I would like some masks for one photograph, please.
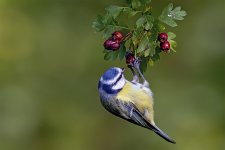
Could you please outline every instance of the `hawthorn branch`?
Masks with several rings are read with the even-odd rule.
[[[120,42],[128,40],[130,38],[131,38],[133,32],[131,30],[129,33],[120,40]]]

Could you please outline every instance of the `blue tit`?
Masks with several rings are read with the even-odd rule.
[[[137,75],[131,66],[130,67],[133,74],[133,80],[131,81],[126,80],[123,73],[124,69],[116,67],[109,68],[102,76],[99,81],[98,88],[100,96],[100,100],[105,109],[111,113],[117,116],[130,122],[143,127],[151,130],[167,141],[175,144],[176,142],[160,129],[156,125],[154,121],[153,100],[153,94],[149,87],[149,83],[145,79],[140,71],[138,62],[134,67],[142,78],[144,83],[139,83],[139,79]]]

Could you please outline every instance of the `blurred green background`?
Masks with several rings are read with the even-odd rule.
[[[7,150],[141,150],[159,149],[176,150],[225,150],[225,144],[225,21],[224,17],[225,11],[225,0],[208,0],[202,1],[188,0],[153,0],[152,4],[154,15],[158,16],[164,7],[170,2],[180,5],[188,14],[184,21],[178,22],[179,26],[170,30],[176,33],[178,45],[176,54],[163,55],[161,60],[153,67],[149,67],[145,75],[149,81],[155,97],[155,120],[159,127],[166,132],[177,141],[176,145],[169,144],[153,133],[145,129],[136,126],[113,116],[104,110],[100,103],[97,88],[98,79],[109,66],[125,66],[125,62],[107,62],[103,60],[102,47],[103,40],[100,33],[95,33],[91,25],[97,14],[104,14],[104,8],[111,4],[124,5],[124,0],[53,0],[0,0],[0,150]],[[130,73],[126,72],[127,77],[131,79]]]

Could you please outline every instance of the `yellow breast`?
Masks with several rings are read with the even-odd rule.
[[[126,83],[121,91],[117,94],[116,98],[120,100],[121,101],[127,102],[131,102],[138,108],[140,112],[144,114],[147,120],[151,121],[153,120],[153,98],[152,98],[150,90],[148,91],[147,91],[141,86],[136,85],[128,81],[126,81]]]

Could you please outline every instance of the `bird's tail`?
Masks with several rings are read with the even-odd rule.
[[[165,133],[155,125],[151,124],[149,124],[149,126],[151,129],[153,131],[161,137],[167,141],[174,144],[177,143]]]

